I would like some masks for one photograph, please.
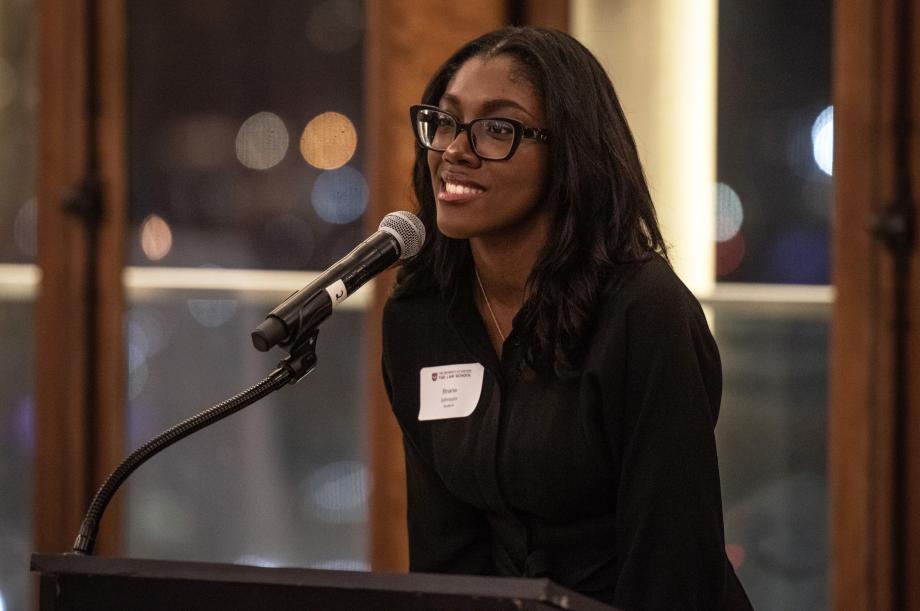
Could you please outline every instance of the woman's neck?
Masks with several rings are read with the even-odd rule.
[[[497,306],[513,317],[523,304],[527,296],[527,283],[545,241],[547,232],[546,223],[536,223],[530,225],[522,235],[516,235],[506,232],[493,236],[485,236],[470,238],[470,245],[473,261],[486,294],[493,307]]]

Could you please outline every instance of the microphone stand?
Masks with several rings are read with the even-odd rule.
[[[102,515],[114,494],[131,473],[159,452],[180,440],[256,402],[287,384],[294,384],[315,369],[317,359],[315,351],[318,329],[309,328],[299,334],[291,346],[290,353],[266,379],[246,390],[174,426],[148,442],[129,455],[109,476],[96,493],[85,516],[73,546],[73,553],[79,555],[92,555]]]

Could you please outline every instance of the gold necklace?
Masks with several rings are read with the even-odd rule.
[[[503,344],[505,340],[505,337],[499,324],[496,317],[488,297],[484,288],[477,268],[474,265],[474,270],[478,285],[485,303],[495,326],[500,336]]]

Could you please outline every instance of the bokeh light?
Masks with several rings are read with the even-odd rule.
[[[819,168],[830,177],[833,172],[833,145],[834,141],[833,128],[833,106],[827,106],[818,116],[814,122],[811,132],[814,158]]]
[[[16,72],[12,65],[4,58],[0,56],[0,110],[2,110],[16,97],[19,87]]]
[[[149,377],[149,368],[147,364],[147,356],[144,352],[142,347],[129,341],[128,348],[128,381],[127,390],[128,398],[133,400],[140,396],[144,389]]]
[[[196,514],[189,505],[189,501],[176,492],[166,488],[150,488],[139,486],[131,495],[131,510],[137,525],[137,530],[144,533],[164,546],[180,545],[188,545],[188,541],[193,539],[200,528],[196,523]]]
[[[161,217],[155,214],[151,214],[142,222],[140,242],[142,250],[147,258],[152,261],[156,261],[164,258],[170,252],[173,243],[172,232],[167,222]]]
[[[34,451],[36,438],[34,397],[31,395],[23,397],[14,404],[12,423],[14,436],[20,449],[29,452],[30,454]]]
[[[306,26],[306,35],[309,42],[316,48],[331,53],[342,52],[352,47],[360,40],[363,27],[363,10],[359,3],[354,0],[326,0],[316,4],[309,17]]]
[[[364,176],[357,170],[349,166],[344,166],[338,169],[324,172],[317,178],[312,189],[311,200],[312,205],[317,214],[326,222],[334,224],[346,224],[357,220],[366,210],[368,198],[368,187]]]
[[[829,241],[825,229],[812,226],[796,225],[786,229],[772,245],[769,262],[770,274],[780,282],[798,284],[827,284],[829,280]]]
[[[155,309],[146,307],[132,307],[128,313],[127,320],[127,334],[129,343],[138,347],[142,354],[147,358],[153,357],[167,345],[170,339],[170,335],[166,321]]]
[[[313,118],[308,124],[303,131],[300,142],[300,150],[303,157],[308,163],[319,169],[328,170],[339,168],[347,163],[353,157],[357,144],[357,136],[355,128],[351,120],[346,116],[336,112],[325,112]]]
[[[739,268],[746,254],[746,245],[743,233],[739,232],[732,239],[722,242],[717,243],[716,251],[717,277],[723,277],[732,274]]]
[[[248,118],[240,127],[236,139],[236,155],[241,164],[249,168],[259,170],[268,169],[276,165],[283,159],[287,152],[289,144],[289,136],[288,131],[280,117],[270,112],[259,112]]]
[[[233,143],[237,128],[236,122],[225,115],[214,113],[196,113],[178,117],[170,121],[163,130],[157,143],[157,156],[164,167],[182,170],[191,169],[205,171],[223,169],[233,161]]]
[[[189,299],[187,303],[190,313],[195,320],[203,326],[210,328],[215,328],[224,325],[232,319],[238,308],[238,300],[234,299]]]
[[[357,461],[338,461],[324,465],[313,472],[308,478],[305,485],[308,505],[316,516],[324,521],[334,523],[359,523],[367,520],[367,504],[369,493],[369,474],[366,465]]]
[[[731,187],[724,183],[718,182],[715,189],[716,203],[716,240],[721,243],[732,239],[740,230],[744,217],[742,204],[739,196]]]
[[[33,258],[37,256],[37,200],[33,197],[28,200],[20,209],[15,217],[13,231],[14,241],[19,250],[27,256]]]

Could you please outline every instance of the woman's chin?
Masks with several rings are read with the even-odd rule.
[[[446,224],[438,223],[439,232],[447,238],[456,239],[468,239],[475,234],[462,228],[452,224]]]
[[[474,236],[478,233],[475,225],[469,222],[469,218],[456,218],[451,214],[444,214],[439,210],[437,216],[437,226],[440,233],[449,238],[456,239],[468,239]],[[470,215],[463,215],[468,217]]]

